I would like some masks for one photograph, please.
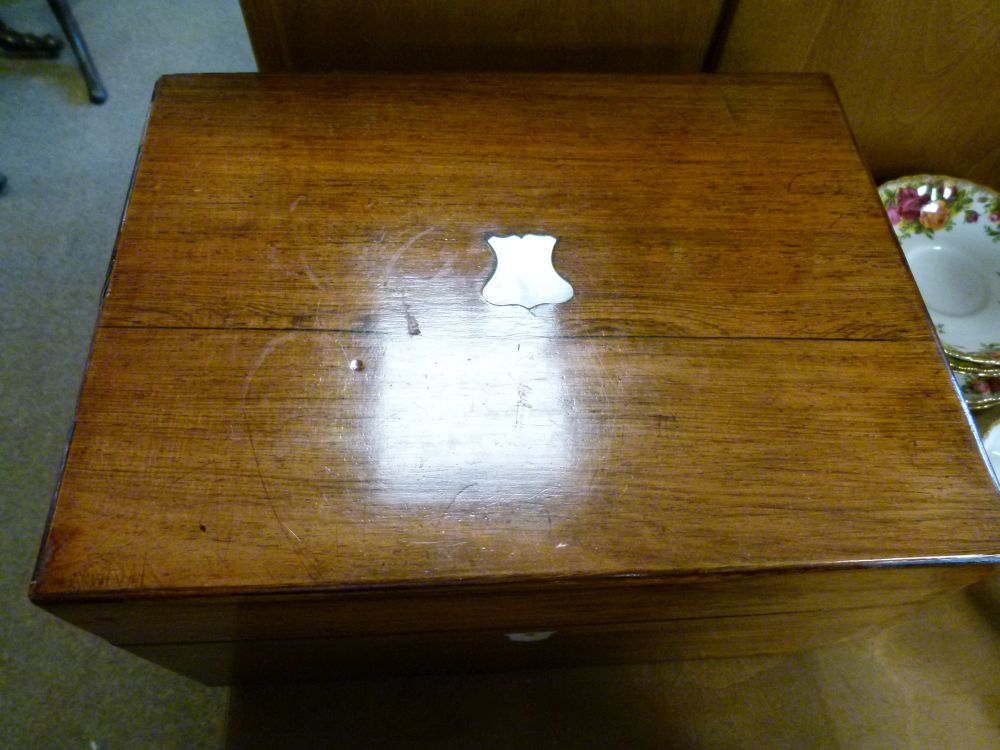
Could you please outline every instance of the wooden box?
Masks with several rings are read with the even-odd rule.
[[[911,603],[980,578],[1000,559],[1000,502],[926,316],[828,80],[820,76],[692,76],[472,75],[167,76],[158,86],[116,252],[60,487],[30,593],[35,603],[121,647],[209,683],[396,670],[582,663],[776,652],[818,645],[890,616]],[[515,291],[540,279],[494,257],[491,238],[551,236],[555,271],[572,285],[572,298],[531,307],[487,302],[482,290],[496,270]]]

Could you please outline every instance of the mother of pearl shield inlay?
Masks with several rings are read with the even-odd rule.
[[[572,298],[574,293],[573,287],[555,271],[552,262],[552,253],[558,239],[550,235],[526,234],[527,235],[490,236],[487,240],[495,255],[497,263],[495,271],[482,290],[482,297],[492,305],[519,305],[529,309],[541,304],[566,302]]]

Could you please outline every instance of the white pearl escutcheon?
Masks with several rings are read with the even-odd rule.
[[[575,293],[572,285],[560,276],[553,267],[552,256],[557,239],[549,235],[527,234],[526,235],[492,236],[486,240],[496,256],[497,266],[495,272],[483,288],[482,295],[487,302],[496,306],[517,305],[530,309],[538,305],[563,303],[571,299]]]

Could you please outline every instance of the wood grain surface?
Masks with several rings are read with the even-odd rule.
[[[720,69],[725,72],[814,71],[829,73],[834,79],[862,153],[879,182],[914,173],[946,174],[1000,187],[1000,91],[995,79],[1000,60],[1000,4],[992,0],[935,0],[916,7],[904,0],[821,0],[741,0],[723,54]]]
[[[530,320],[524,309],[481,305],[480,290],[494,268],[486,235],[544,231],[561,239],[555,251],[560,272],[586,289],[568,306],[541,307],[535,314],[553,320],[531,330],[540,335],[641,335],[928,340],[922,309],[831,89],[821,77],[739,77],[475,76],[389,77],[340,75],[165,79],[152,115],[103,319],[104,325],[331,329],[378,333],[406,332],[412,315],[427,335],[507,336]]]
[[[183,671],[206,642],[320,638],[332,660],[345,651],[329,639],[410,633],[415,649],[442,631],[571,627],[787,615],[788,622],[831,622],[792,613],[872,609],[857,620],[976,578],[1000,558],[1000,503],[917,295],[828,81],[822,76],[336,76],[179,76],[161,81],[138,166],[58,497],[32,589],[34,599],[67,619],[129,647],[190,644],[174,665]],[[544,231],[559,237],[554,264],[576,287],[573,300],[531,309],[490,306],[479,294],[495,265],[486,236]],[[691,656],[742,643],[735,635],[705,640],[686,636]],[[765,629],[748,621],[745,654],[762,647]],[[636,636],[636,655],[658,639]],[[767,643],[803,643],[790,632]],[[585,657],[597,634],[571,651]]]
[[[906,0],[739,0],[735,2],[591,2],[587,0],[458,2],[412,0],[372,3],[314,0],[240,0],[260,71],[375,70],[555,70],[693,72],[821,72],[833,75],[865,159],[879,181],[916,173],[948,174],[1000,188],[1000,103],[994,73],[1000,63],[1000,5],[993,0],[933,0],[915,9]],[[718,22],[734,7],[730,25]]]
[[[996,548],[1000,509],[948,378],[924,342],[801,342],[651,338],[546,338],[529,328],[518,335],[476,339],[428,334],[381,337],[314,332],[101,329],[69,453],[42,591],[339,586],[416,583],[532,576],[592,576],[810,565],[872,559],[988,554]],[[899,418],[920,398],[920,428]],[[863,372],[892,372],[892,381],[860,377]],[[366,363],[361,373],[348,368],[355,357]]]
[[[392,675],[579,666],[583,664],[605,664],[651,662],[677,659],[730,657],[734,654],[753,656],[802,650],[831,642],[902,614],[907,608],[882,606],[869,608],[733,617],[666,620],[646,623],[576,626],[555,632],[540,642],[512,642],[503,631],[426,632],[397,635],[364,635],[331,639],[238,640],[223,642],[125,645],[130,652],[213,685],[295,681],[319,681],[348,676]]]
[[[239,641],[320,639],[330,641],[376,634],[419,635],[433,633],[494,632],[564,630],[575,625],[610,626],[621,623],[644,626],[668,620],[735,619],[749,615],[807,615],[832,611],[865,610],[908,605],[978,581],[983,572],[978,565],[912,565],[904,567],[892,566],[820,567],[810,570],[674,575],[655,577],[584,578],[474,583],[462,581],[460,586],[370,587],[328,592],[319,588],[275,591],[262,588],[236,593],[208,591],[166,596],[148,590],[123,600],[119,594],[59,596],[46,606],[64,618],[115,643],[130,646],[152,643],[198,644]]]
[[[707,49],[722,0],[689,3],[678,0],[617,0],[600,2],[572,0],[476,0],[382,0],[376,3],[359,3],[342,0],[240,0],[258,66],[262,72],[352,70],[546,70],[698,72]]]

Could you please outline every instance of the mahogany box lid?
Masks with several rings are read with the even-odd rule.
[[[98,326],[66,464],[32,590],[37,602],[198,593],[287,592],[536,581],[601,580],[723,572],[1000,559],[1000,502],[916,291],[828,80],[821,76],[687,77],[540,76],[207,75],[165,77],[158,86]],[[489,238],[528,234],[555,237],[554,268],[574,288],[571,300],[532,307],[489,304],[482,293],[497,264]]]

